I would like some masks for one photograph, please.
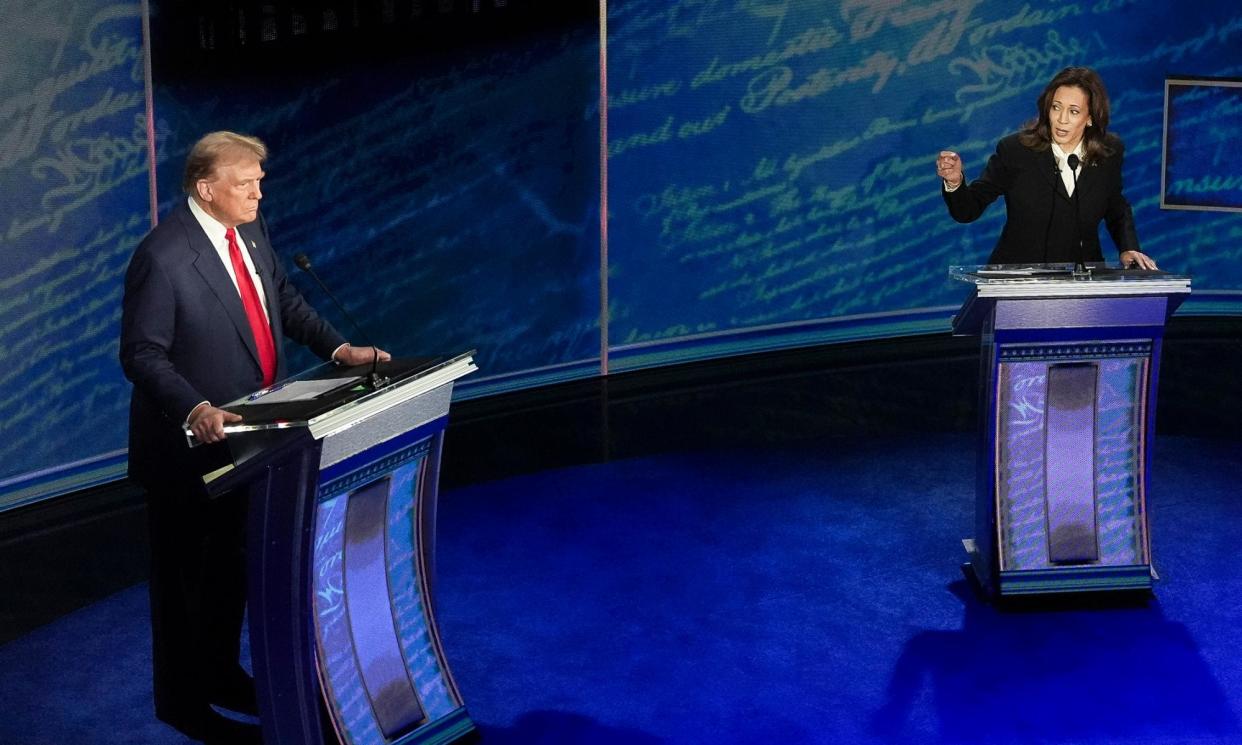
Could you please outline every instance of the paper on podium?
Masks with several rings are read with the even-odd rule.
[[[347,378],[337,378],[306,380],[292,380],[280,385],[251,394],[247,399],[237,403],[243,406],[257,404],[270,404],[312,400],[325,393],[342,388],[362,379],[360,375]]]

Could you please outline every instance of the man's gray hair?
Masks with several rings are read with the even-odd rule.
[[[186,194],[196,194],[196,185],[199,180],[211,178],[216,167],[229,156],[235,154],[250,154],[262,163],[266,158],[268,153],[266,145],[256,137],[228,131],[216,131],[204,135],[191,149],[187,157],[182,187]]]

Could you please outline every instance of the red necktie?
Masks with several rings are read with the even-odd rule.
[[[226,230],[230,258],[249,325],[255,340],[262,372],[264,387],[269,386],[275,381],[276,367],[276,353],[269,324],[250,274],[242,258],[236,239],[235,229],[231,227]]]

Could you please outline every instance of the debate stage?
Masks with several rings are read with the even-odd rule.
[[[1239,395],[1227,385],[1242,359],[1237,322],[1174,319],[1166,339],[1150,488],[1152,555],[1161,577],[1151,599],[998,607],[977,595],[960,568],[960,538],[972,527],[977,350],[973,342],[944,336],[821,348],[703,363],[458,403],[447,434],[438,531],[437,607],[445,649],[468,709],[486,742],[750,742],[777,737],[790,742],[1232,742],[1241,740],[1242,676],[1231,652],[1242,640],[1231,599],[1242,582],[1236,547],[1242,539],[1235,486]],[[20,613],[7,592],[0,662],[6,710],[0,742],[107,742],[118,729],[145,743],[181,742],[151,713],[140,509],[118,495],[99,513],[43,518],[35,537],[7,520],[2,561],[25,603]],[[107,559],[89,566],[74,557],[78,550]],[[42,561],[41,584],[22,576]]]

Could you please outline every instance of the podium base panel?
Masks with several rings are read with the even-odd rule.
[[[478,732],[465,707],[461,707],[433,722],[423,725],[418,729],[394,741],[390,745],[447,745],[451,743],[465,743],[477,741]]]
[[[969,538],[962,541],[969,559],[967,566],[974,579],[988,594],[999,597],[1067,593],[1119,591],[1123,592],[1150,591],[1157,576],[1154,568],[1147,564],[1114,566],[1090,566],[1086,565],[1055,567],[1031,570],[987,572],[986,558],[981,556],[974,539]],[[990,573],[992,582],[986,580]]]

